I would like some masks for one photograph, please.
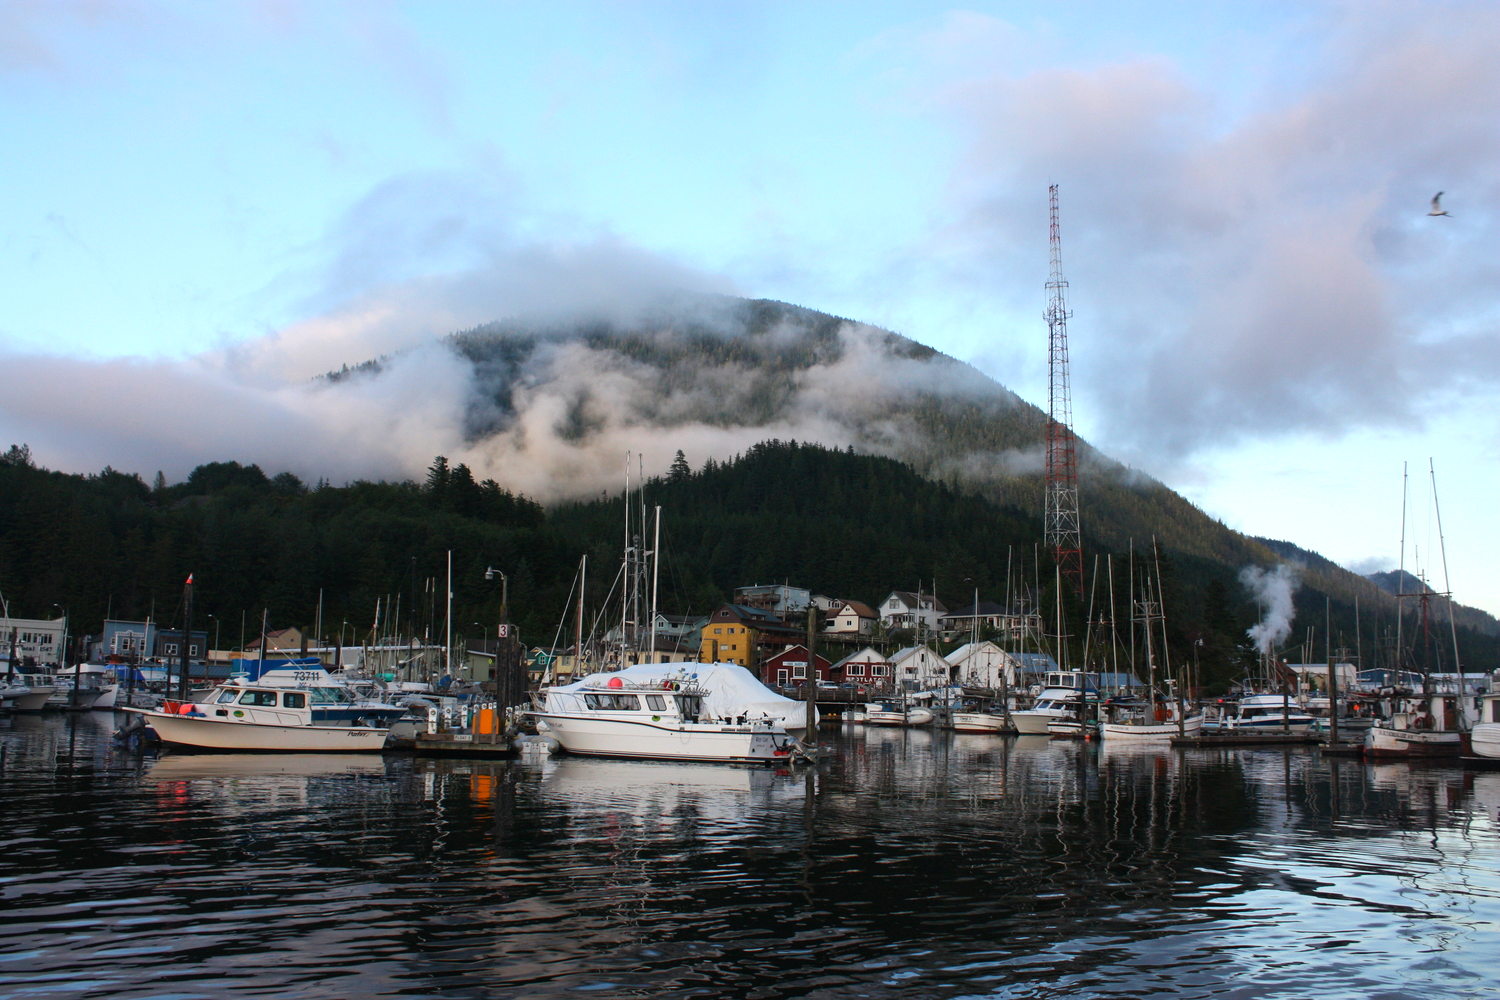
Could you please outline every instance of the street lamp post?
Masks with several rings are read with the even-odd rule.
[[[484,575],[487,581],[492,581],[497,574],[502,579],[502,601],[500,611],[500,624],[508,622],[508,577],[504,572],[488,566]]]
[[[511,654],[514,644],[508,628],[508,575],[489,565],[485,571],[485,580],[492,581],[497,574],[502,580],[502,598],[500,610],[500,626],[497,630],[497,642],[494,659],[493,679],[495,686],[497,712],[514,702],[516,697],[524,692],[524,684],[521,691],[514,690],[513,676],[517,670]]]

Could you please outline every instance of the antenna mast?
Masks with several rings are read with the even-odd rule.
[[[1083,584],[1075,441],[1072,424],[1066,321],[1071,314],[1065,304],[1066,281],[1062,276],[1057,184],[1049,187],[1050,203],[1050,276],[1047,283],[1048,307],[1044,316],[1049,328],[1049,410],[1045,504],[1045,539],[1062,574],[1081,597]]]

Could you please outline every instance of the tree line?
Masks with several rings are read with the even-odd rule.
[[[446,626],[444,594],[451,550],[455,635],[493,635],[500,616],[501,582],[484,576],[490,566],[506,576],[510,616],[528,646],[550,646],[560,630],[566,645],[573,625],[564,619],[581,555],[589,553],[588,617],[610,623],[604,602],[619,567],[625,498],[616,494],[547,508],[438,456],[421,481],[316,483],[228,460],[199,466],[181,484],[108,469],[93,475],[66,474],[39,468],[22,445],[0,456],[0,588],[16,617],[55,617],[65,607],[73,635],[101,633],[104,617],[181,625],[181,585],[190,572],[196,577],[195,622],[219,648],[237,648],[257,635],[262,613],[272,628],[295,626],[311,633],[321,601],[324,638],[368,642],[381,607],[384,633],[442,638]],[[797,442],[768,441],[695,470],[679,455],[665,476],[645,482],[645,505],[663,510],[660,580],[662,611],[706,615],[741,586],[784,582],[875,606],[893,589],[933,592],[950,608],[1012,596],[1041,613],[1058,655],[1080,664],[1086,632],[1097,640],[1114,627],[1126,647],[1132,608],[1129,580],[1160,579],[1168,657],[1180,664],[1194,663],[1206,687],[1221,689],[1250,666],[1245,631],[1260,613],[1236,579],[1240,566],[1144,538],[1118,546],[1085,534],[1085,592],[1060,587],[1034,513],[928,477],[895,460]],[[1336,646],[1360,647],[1368,660],[1395,619],[1364,607],[1357,635],[1352,605],[1311,586],[1298,593],[1297,641],[1315,625],[1314,659],[1321,661],[1327,625]],[[1495,668],[1495,639],[1462,627],[1460,644],[1468,670]]]

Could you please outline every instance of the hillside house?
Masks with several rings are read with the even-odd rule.
[[[876,612],[867,605],[857,601],[847,600],[835,600],[825,615],[823,633],[838,635],[871,635],[879,618]]]
[[[946,636],[966,637],[974,634],[976,625],[981,633],[987,629],[996,634],[1003,629],[1006,617],[1004,607],[994,602],[982,601],[977,604],[971,604],[948,613],[938,619],[938,630]]]
[[[734,603],[768,612],[783,619],[800,614],[804,616],[811,603],[810,590],[784,585],[759,585],[737,588],[734,592]]]
[[[920,629],[927,633],[937,633],[939,619],[947,613],[947,609],[934,595],[897,591],[893,591],[879,606],[879,617],[887,631]]]
[[[806,682],[808,670],[808,649],[803,643],[789,647],[764,659],[760,676],[763,683],[779,687],[798,686]],[[813,662],[817,681],[832,681],[831,662],[823,656],[814,653]]]
[[[841,683],[849,683],[871,692],[891,690],[891,670],[889,660],[871,646],[867,646],[833,664],[831,671],[832,678]]]
[[[267,653],[295,651],[299,651],[303,646],[303,634],[295,627],[268,631],[264,636]],[[244,649],[248,652],[258,652],[261,647],[262,636],[257,635],[254,639],[247,643]]]
[[[945,658],[952,667],[954,681],[967,687],[998,689],[1003,685],[1014,688],[1020,679],[1020,668],[1018,663],[992,641],[983,641],[976,643],[967,643],[949,653]]]
[[[0,619],[0,659],[9,660],[13,642],[17,668],[24,664],[32,666],[55,666],[59,664],[62,653],[63,639],[66,628],[66,618],[50,619],[26,619],[5,617]]]
[[[788,625],[779,618],[764,610],[737,604],[726,604],[714,612],[702,629],[697,659],[699,663],[733,662],[759,673],[757,667],[766,655],[805,640],[805,631]]]
[[[185,634],[181,629],[156,629],[154,637],[155,641],[154,656],[160,659],[176,661],[180,658]],[[188,654],[190,659],[200,659],[206,656],[208,643],[206,631],[193,630],[188,642]]]
[[[900,650],[890,658],[890,666],[895,685],[902,690],[917,691],[946,686],[950,682],[953,667],[934,650],[924,644]]]

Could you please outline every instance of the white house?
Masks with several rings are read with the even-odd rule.
[[[829,634],[854,635],[869,635],[873,633],[875,624],[879,618],[876,612],[867,605],[857,601],[847,600],[839,600],[833,602],[825,617],[823,631]]]
[[[939,620],[939,629],[946,634],[964,636],[971,635],[977,623],[980,629],[998,631],[1003,627],[1006,617],[1004,608],[995,602],[982,601],[976,606],[971,604],[943,615]]]
[[[736,588],[734,592],[734,603],[766,611],[783,618],[800,614],[805,617],[807,609],[811,604],[811,594],[808,589],[782,585],[760,585]]]
[[[954,650],[945,658],[954,670],[954,680],[964,686],[997,689],[1002,686],[1002,677],[1005,685],[1014,687],[1018,679],[1018,666],[1012,657],[993,642],[983,641],[977,643],[968,643]]]
[[[16,669],[29,661],[35,666],[48,667],[59,665],[67,622],[66,617],[53,620],[0,617],[0,659],[9,660],[13,641],[16,658]]]
[[[926,690],[947,685],[950,680],[951,668],[949,663],[935,651],[925,645],[904,648],[890,657],[890,666],[897,686],[909,690]]]
[[[898,591],[893,591],[881,604],[879,610],[880,618],[887,630],[914,629],[920,625],[925,632],[937,633],[939,618],[947,614],[947,608],[932,595]]]

